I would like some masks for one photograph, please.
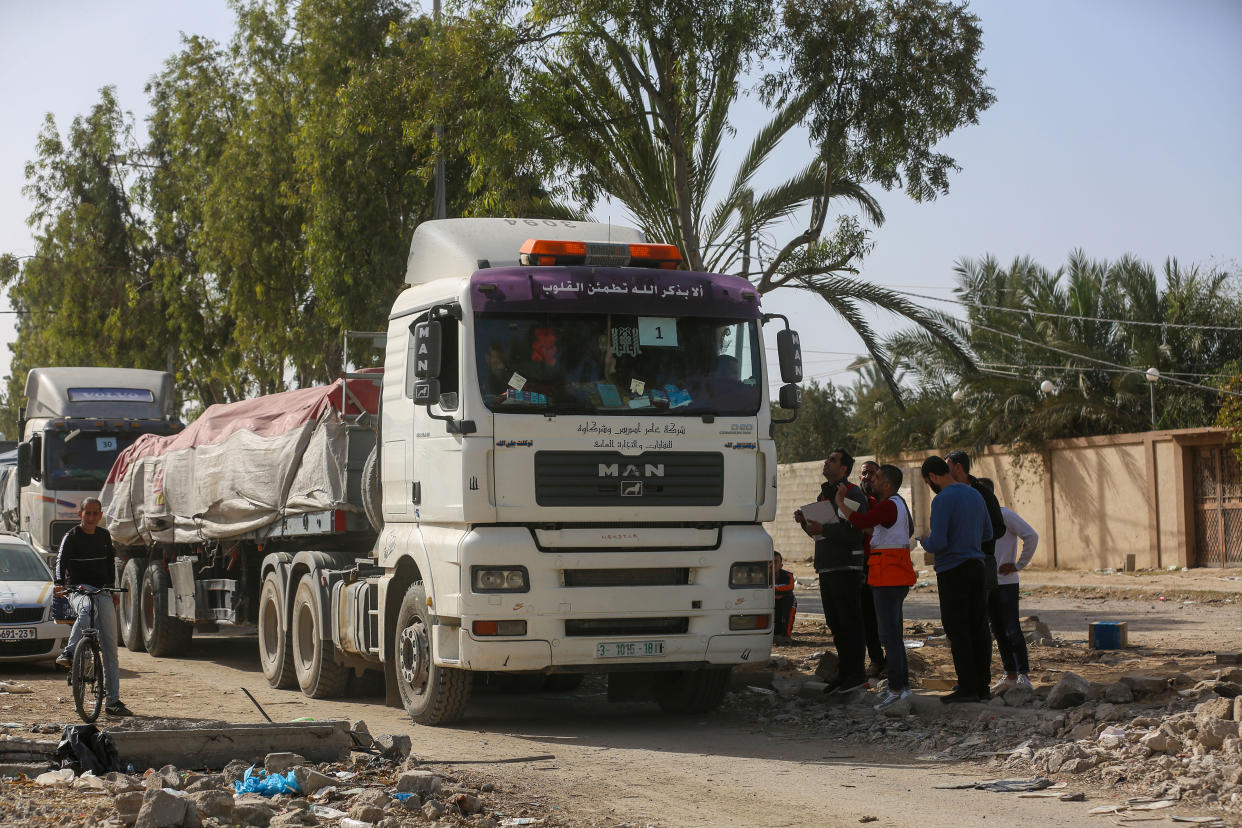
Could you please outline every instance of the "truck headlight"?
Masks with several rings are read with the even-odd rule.
[[[764,630],[768,629],[770,622],[770,614],[758,614],[756,615],[734,615],[729,617],[729,629],[732,631],[741,631],[746,630],[751,631]]]
[[[748,588],[765,587],[769,585],[770,562],[764,561],[762,562],[740,562],[732,564],[730,569],[729,584],[731,588]]]
[[[477,593],[500,592],[525,592],[529,590],[528,576],[525,567],[477,567],[472,567],[472,590]]]

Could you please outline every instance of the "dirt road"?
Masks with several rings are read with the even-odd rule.
[[[652,705],[605,703],[603,682],[589,680],[578,693],[517,695],[483,691],[476,696],[467,719],[457,728],[429,728],[413,725],[401,711],[383,706],[379,698],[319,701],[268,687],[259,671],[254,638],[221,634],[196,638],[191,659],[162,660],[121,650],[123,697],[139,715],[198,717],[250,723],[262,718],[240,689],[248,688],[276,721],[303,717],[364,719],[373,733],[410,733],[416,754],[429,763],[483,777],[529,801],[555,807],[572,825],[745,826],[856,825],[872,816],[880,826],[979,826],[1020,823],[1047,826],[1093,825],[1090,807],[1125,800],[1124,791],[1091,790],[1071,781],[1070,790],[1087,790],[1087,802],[1016,798],[1011,794],[936,789],[934,785],[1012,775],[984,764],[939,761],[873,746],[833,741],[811,730],[757,717],[743,696],[729,695],[721,712],[686,719],[664,716]],[[1184,640],[1186,650],[1242,649],[1242,613],[1236,604],[1196,604],[1051,596],[1027,598],[1026,610],[1048,619],[1055,631],[1085,639],[1085,616],[1130,614],[1133,638],[1149,636],[1165,645]],[[0,721],[73,721],[62,672],[0,664],[0,678],[30,683],[36,694],[0,696]],[[965,706],[942,713],[946,729],[978,729],[990,715],[1029,715],[1030,711]],[[934,594],[914,602],[931,612]],[[807,651],[823,643],[810,639],[799,645]]]
[[[685,719],[666,717],[649,705],[605,703],[602,684],[588,684],[580,694],[481,695],[473,702],[469,718],[458,728],[430,728],[413,725],[401,711],[383,706],[380,699],[315,701],[296,692],[269,689],[253,660],[253,639],[215,635],[197,640],[194,660],[160,660],[122,650],[122,680],[125,700],[138,714],[198,716],[236,721],[260,721],[261,717],[239,688],[249,689],[275,720],[302,717],[364,719],[373,733],[410,732],[416,754],[432,765],[470,769],[508,790],[519,789],[532,801],[552,805],[585,824],[637,823],[664,826],[855,826],[866,816],[878,817],[878,825],[935,827],[996,825],[1013,802],[1006,794],[933,789],[934,784],[989,778],[985,770],[891,755],[793,733],[777,733],[758,726],[742,726],[723,713]],[[71,702],[47,704],[49,694],[65,692],[60,674],[4,668],[0,675],[37,685],[38,696],[3,696],[0,719],[45,719],[70,722]],[[1089,804],[1023,799],[1024,821],[1043,826],[1082,826]],[[978,713],[962,712],[963,719],[973,720]]]

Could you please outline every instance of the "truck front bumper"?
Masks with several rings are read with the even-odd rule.
[[[767,661],[772,643],[773,591],[771,587],[729,588],[730,569],[733,563],[771,561],[772,541],[759,525],[723,526],[717,547],[693,550],[630,548],[625,550],[538,548],[530,531],[521,527],[483,527],[468,534],[460,546],[462,587],[457,621],[435,625],[437,664],[481,671],[535,671],[594,672],[677,669]],[[528,574],[528,592],[473,593],[470,588],[471,570],[478,566],[523,566]],[[489,636],[475,634],[475,622],[525,621],[525,635]],[[575,573],[607,573],[635,585],[573,586]],[[682,583],[643,586],[641,572],[677,572]],[[742,619],[752,622],[762,617],[762,629],[730,629]]]

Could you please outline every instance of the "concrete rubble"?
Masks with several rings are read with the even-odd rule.
[[[869,744],[928,760],[980,761],[1004,776],[1038,776],[1142,793],[1147,799],[1223,811],[1231,825],[1242,817],[1242,668],[1225,666],[1165,676],[1128,674],[1111,683],[1095,683],[1068,671],[1029,690],[1016,686],[996,695],[988,702],[946,706],[938,701],[940,693],[922,692],[880,713],[872,709],[884,688],[824,696],[824,681],[835,672],[834,660],[817,653],[802,659],[774,657],[774,678],[767,687],[777,692],[736,692],[725,704],[743,704],[771,728],[792,728],[828,740]],[[1149,810],[1143,798],[1119,809]],[[917,674],[917,650],[911,650],[912,674]]]
[[[410,754],[410,737],[402,735],[371,736],[362,721],[351,726],[358,748],[343,761],[314,763],[292,751],[272,751],[255,764],[237,759],[218,769],[180,768],[171,764],[129,773],[109,773],[99,778],[89,773],[78,776],[68,769],[45,772],[37,778],[6,774],[0,784],[0,824],[66,825],[65,807],[72,810],[71,824],[103,825],[109,828],[221,828],[234,825],[279,828],[286,826],[349,826],[353,828],[402,828],[432,825],[495,828],[502,825],[559,824],[534,803],[522,802],[512,808],[504,804],[494,783],[476,782],[423,767],[418,757]],[[237,792],[247,775],[294,775],[297,792],[272,795]],[[58,805],[48,805],[37,790],[59,790]],[[32,739],[21,743],[22,756],[30,754]]]

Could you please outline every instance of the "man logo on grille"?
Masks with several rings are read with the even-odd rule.
[[[627,464],[623,466],[618,463],[609,464],[599,463],[597,467],[597,477],[665,477],[665,468],[663,463],[655,464],[648,463],[641,466],[637,464]]]
[[[643,481],[626,481],[621,484],[621,490],[620,492],[622,496],[642,496],[643,492]]]

